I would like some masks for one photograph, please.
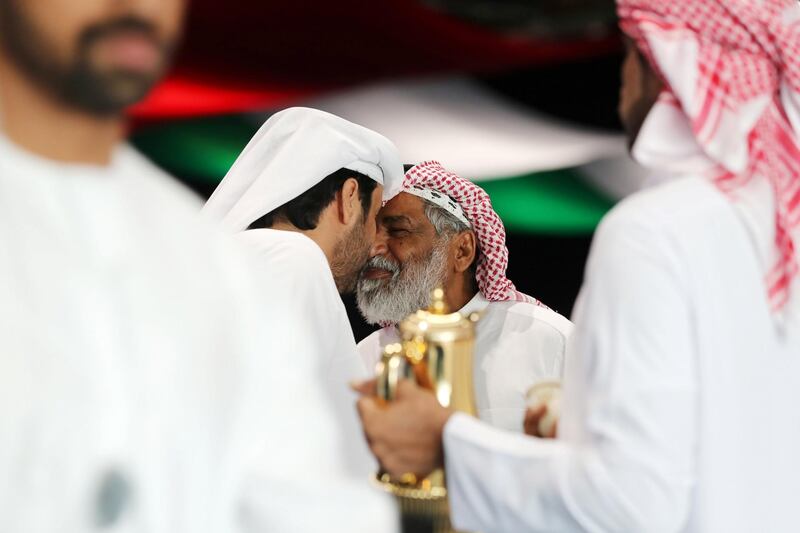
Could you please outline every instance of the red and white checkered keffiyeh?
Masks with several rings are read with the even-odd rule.
[[[542,303],[530,296],[516,290],[515,286],[506,276],[508,261],[508,250],[506,246],[506,233],[503,223],[492,207],[490,198],[484,190],[470,181],[446,170],[438,161],[427,161],[416,165],[406,173],[402,186],[403,191],[413,194],[415,186],[445,194],[458,203],[471,224],[477,238],[480,253],[476,271],[476,280],[481,293],[490,301],[523,301],[546,307]]]
[[[769,303],[774,312],[782,312],[790,298],[790,288],[798,272],[798,260],[795,248],[800,224],[800,144],[797,133],[800,126],[800,7],[797,0],[617,0],[622,30],[631,37],[665,83],[665,92],[651,112],[667,116],[671,112],[682,117],[678,128],[684,137],[693,136],[699,155],[709,161],[706,173],[745,215],[745,222],[764,215],[753,206],[756,191],[767,191],[756,201],[766,205],[774,203],[774,214],[769,209],[764,234],[775,241],[765,260],[767,269],[765,273]],[[661,131],[655,143],[669,142],[669,132]],[[673,119],[665,119],[662,124],[678,124]]]

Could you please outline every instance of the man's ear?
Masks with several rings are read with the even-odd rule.
[[[451,244],[451,249],[453,253],[453,267],[456,273],[466,272],[473,263],[476,257],[477,249],[477,243],[475,233],[470,230],[459,233],[455,236]]]
[[[359,185],[357,180],[353,178],[348,178],[343,184],[339,191],[337,191],[335,200],[337,207],[337,214],[339,222],[346,226],[351,225],[353,220],[357,220],[361,209],[361,205],[359,193]]]

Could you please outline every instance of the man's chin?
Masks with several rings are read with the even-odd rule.
[[[371,325],[383,325],[389,323],[394,323],[394,320],[388,317],[384,307],[376,303],[387,297],[383,291],[365,289],[362,281],[356,291],[356,302],[360,313],[366,322]]]
[[[369,278],[361,277],[358,282],[358,290],[365,292],[369,292],[382,291],[387,287],[390,281],[390,278]]]
[[[123,113],[125,109],[141,100],[149,93],[155,82],[153,76],[135,76],[128,74],[100,75],[91,75],[87,73],[83,76],[70,79],[59,88],[62,101],[97,116],[111,116]]]

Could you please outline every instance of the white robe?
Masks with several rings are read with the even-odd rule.
[[[305,344],[314,332],[297,327],[289,338],[275,328],[282,309],[263,305],[274,286],[256,283],[248,264],[233,245],[197,220],[198,201],[127,146],[119,147],[109,167],[59,164],[27,154],[0,136],[0,478],[0,531],[34,533],[99,531],[169,533],[277,531],[392,531],[391,503],[374,495],[363,480],[350,478],[341,464],[342,434],[321,390],[319,362],[306,356]]]
[[[531,385],[542,380],[560,380],[562,376],[567,342],[572,330],[572,325],[569,320],[552,310],[526,302],[490,302],[479,292],[459,311],[465,314],[480,312],[482,317],[477,324],[474,360],[474,385],[479,418],[497,428],[514,431],[521,431],[526,407],[526,394]],[[397,329],[393,326],[374,332],[359,343],[359,350],[367,366],[374,369],[381,356],[383,347],[398,340]]]
[[[277,327],[281,334],[290,337],[299,335],[298,328],[306,328],[313,332],[306,345],[307,352],[298,355],[318,362],[322,366],[327,386],[326,392],[345,438],[347,467],[352,474],[366,480],[376,471],[377,463],[368,448],[357,414],[356,406],[357,394],[349,388],[350,383],[368,379],[366,368],[359,356],[346,310],[337,289],[328,261],[322,250],[313,240],[299,232],[268,229],[254,229],[237,234],[237,238],[253,257],[259,275],[268,280],[276,288],[270,303],[280,307],[279,300],[293,302],[293,307],[282,310]],[[290,364],[293,354],[289,354],[286,364]]]
[[[455,415],[446,425],[444,437],[446,466],[454,525],[463,530],[495,531],[748,532],[758,531],[785,532],[800,530],[796,501],[800,490],[800,316],[789,316],[782,333],[768,308],[759,249],[733,207],[709,181],[687,177],[634,196],[614,209],[597,231],[575,317],[574,352],[569,352],[559,440],[547,441],[497,431],[463,415]]]

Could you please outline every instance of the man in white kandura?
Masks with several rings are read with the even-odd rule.
[[[276,288],[258,281],[235,245],[198,220],[199,201],[124,142],[124,108],[140,99],[163,72],[181,27],[183,0],[0,0],[0,401],[0,532],[148,531],[153,533],[342,531],[370,533],[394,528],[392,508],[341,467],[344,439],[322,392],[319,363],[295,347],[314,330],[295,330],[299,338],[287,338],[270,325],[279,322],[280,311],[264,305]]]
[[[479,418],[498,428],[521,431],[525,412],[526,392],[536,382],[561,379],[567,341],[572,329],[570,321],[529,296],[519,292],[505,275],[508,259],[504,225],[492,208],[489,196],[477,185],[448,171],[439,162],[429,161],[410,167],[405,175],[401,192],[386,204],[378,214],[378,237],[370,259],[361,274],[356,291],[358,307],[368,323],[385,325],[359,343],[359,350],[369,368],[374,368],[385,346],[398,340],[396,324],[415,311],[429,306],[432,289],[441,284],[449,308],[467,314],[478,312],[481,317],[476,328],[474,380]]]
[[[386,408],[370,397],[359,400],[363,421],[373,450],[390,474],[425,473],[438,464],[445,465],[454,526],[469,531],[781,532],[800,531],[797,497],[800,492],[800,290],[797,249],[800,237],[800,10],[796,0],[617,0],[622,29],[629,37],[620,112],[633,143],[632,154],[642,164],[674,174],[673,179],[624,201],[607,216],[596,233],[575,317],[574,348],[566,368],[558,439],[546,440],[500,432],[468,416],[441,409],[431,394],[405,381],[394,404]]]
[[[376,216],[382,202],[395,194],[402,180],[403,169],[395,146],[381,135],[328,113],[308,108],[290,108],[272,116],[255,135],[204,207],[204,215],[219,222],[225,231],[235,233],[252,255],[260,275],[279,288],[266,304],[281,307],[281,321],[276,325],[283,336],[296,337],[300,326],[315,332],[306,342],[306,352],[302,356],[318,360],[325,369],[329,394],[348,441],[348,468],[366,480],[375,467],[358,422],[355,406],[356,396],[347,385],[367,377],[367,371],[358,354],[352,331],[340,293],[352,291],[376,236]],[[288,354],[283,364],[292,365],[294,354]]]

